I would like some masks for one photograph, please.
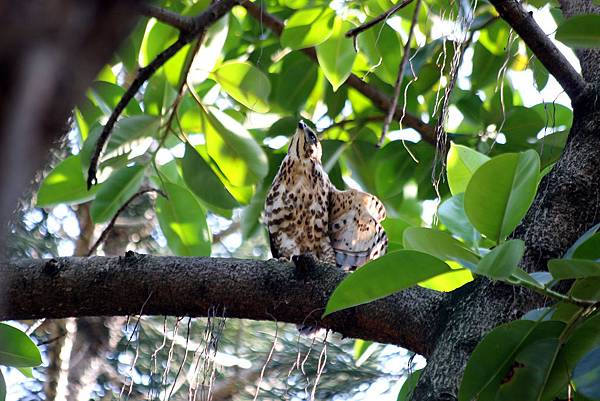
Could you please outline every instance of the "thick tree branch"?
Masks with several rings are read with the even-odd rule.
[[[268,261],[210,258],[159,257],[129,253],[124,257],[63,258],[48,260],[27,260],[0,262],[0,277],[8,286],[0,312],[0,320],[115,315],[138,314],[144,304],[142,313],[147,315],[205,316],[214,305],[224,316],[260,320],[272,320],[325,327],[347,336],[400,345],[423,355],[428,355],[439,327],[445,321],[444,294],[417,287],[369,304],[336,313],[321,322],[319,318],[330,294],[346,274],[334,267],[316,266],[302,276],[292,264]]]
[[[239,4],[240,0],[222,0],[212,4],[205,11],[189,20],[193,29],[182,31],[177,41],[162,52],[146,66],[139,70],[138,74],[132,83],[118,103],[113,111],[98,138],[94,152],[91,158],[90,165],[88,171],[87,183],[88,189],[97,182],[96,175],[98,163],[102,152],[109,138],[114,125],[122,112],[144,83],[161,67],[182,48],[197,37],[212,24],[218,20],[231,10],[235,5]]]
[[[534,20],[532,12],[527,12],[519,1],[515,0],[491,0],[491,2],[504,20],[515,30],[536,56],[545,67],[556,79],[571,99],[574,104],[577,101],[578,97],[584,93],[587,87],[586,83],[580,74],[578,73]]]
[[[382,112],[387,113],[392,104],[392,99],[378,89],[364,81],[354,74],[351,74],[344,84],[355,89],[371,100],[374,106],[381,110]],[[260,6],[247,0],[242,0],[241,4],[248,12],[252,16],[270,29],[279,36],[283,30],[284,23],[276,17],[268,13]],[[436,139],[433,126],[425,123],[422,120],[410,113],[403,113],[401,108],[396,107],[394,114],[394,118],[398,119],[402,118],[408,127],[412,128],[419,132],[424,140],[429,143],[435,145]],[[306,54],[314,61],[318,63],[315,49],[311,47],[301,50]]]

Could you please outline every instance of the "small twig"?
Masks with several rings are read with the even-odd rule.
[[[417,22],[418,15],[420,8],[421,0],[417,0],[409,31],[407,40],[404,47],[401,61],[399,67],[398,74],[396,79],[393,97],[385,119],[380,138],[377,144],[378,148],[382,146],[389,128],[389,126],[396,112],[397,104],[404,73],[409,57],[410,49],[410,45]]]
[[[164,192],[158,189],[152,188],[148,188],[139,191],[130,197],[117,211],[106,227],[103,231],[100,236],[90,249],[86,256],[91,256],[95,252],[99,245],[105,241],[107,236],[114,226],[117,219],[122,212],[128,207],[130,203],[138,197],[142,195],[150,192],[154,192],[158,193],[166,198],[168,197]]]
[[[96,143],[95,149],[91,159],[88,171],[87,184],[88,190],[93,185],[97,183],[96,175],[100,156],[110,136],[112,130],[117,120],[122,112],[144,83],[161,67],[182,48],[193,40],[205,30],[210,25],[218,20],[227,13],[230,9],[242,0],[222,0],[212,4],[202,13],[190,19],[194,29],[182,31],[178,39],[170,46],[158,55],[146,66],[140,69],[135,79],[120,100],[111,114]],[[171,13],[163,10],[163,14]]]
[[[400,10],[412,2],[412,0],[403,0],[372,20],[361,25],[346,32],[345,35],[347,37],[355,37],[360,33],[368,29],[382,21],[388,19],[392,15]]]
[[[148,3],[141,3],[139,6],[140,15],[141,14],[147,17],[154,18],[159,21],[174,27],[183,32],[188,32],[194,29],[193,17],[184,16],[166,9],[161,8]]]
[[[240,222],[238,221],[233,221],[228,227],[221,231],[215,234],[214,233],[212,239],[214,244],[219,242],[229,235],[230,235],[236,232],[240,227]]]
[[[385,119],[385,115],[376,115],[374,116],[369,116],[364,118],[348,119],[343,120],[335,122],[321,130],[321,133],[325,132],[331,129],[338,127],[343,127],[346,125],[355,123],[358,124],[362,124],[368,122],[374,122],[381,121]]]
[[[88,190],[97,183],[96,173],[100,156],[107,142],[113,128],[117,120],[130,101],[135,95],[144,83],[163,65],[184,46],[187,42],[180,36],[178,40],[162,52],[150,63],[146,66],[140,69],[136,77],[122,97],[111,114],[100,135],[96,143],[95,149],[90,161],[90,165],[88,171],[87,184]]]

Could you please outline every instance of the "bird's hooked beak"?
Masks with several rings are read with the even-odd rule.
[[[305,139],[308,143],[313,144],[313,145],[318,143],[318,139],[316,135],[312,130],[304,121],[300,120],[298,124],[298,128],[304,133]]]

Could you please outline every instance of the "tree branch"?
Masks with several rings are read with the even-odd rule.
[[[120,207],[104,229],[99,237],[89,250],[86,256],[90,256],[94,254],[99,245],[103,243],[114,226],[118,218],[123,211],[138,197],[151,192],[155,192],[166,198],[168,198],[164,192],[159,189],[151,188],[147,188],[141,190],[137,192],[133,195]]]
[[[319,320],[329,296],[346,274],[339,269],[324,265],[316,266],[303,276],[292,264],[269,261],[211,258],[161,257],[129,253],[124,257],[99,257],[83,258],[75,257],[46,260],[31,259],[0,262],[0,276],[8,285],[0,309],[0,320],[116,315],[138,314],[145,303],[142,313],[146,315],[206,316],[210,308],[214,306],[226,317],[271,320],[324,327],[346,336],[400,345],[427,357],[435,341],[435,335],[446,320],[444,301],[448,295],[417,287],[408,289],[384,299],[334,314],[323,321]]]
[[[91,159],[88,171],[87,183],[88,189],[97,182],[96,173],[100,156],[109,138],[115,123],[122,112],[144,83],[161,67],[181,49],[204,31],[208,27],[229,12],[233,6],[239,4],[240,0],[222,0],[212,4],[203,12],[197,16],[190,18],[189,23],[193,28],[190,30],[182,31],[177,41],[162,52],[146,66],[139,70],[138,74],[112,112],[97,141],[95,149]],[[163,15],[168,15],[165,10]]]
[[[183,32],[188,32],[194,29],[193,17],[184,16],[167,9],[162,8],[146,3],[140,3],[139,8],[140,14],[150,18],[154,18],[159,21],[174,27]]]
[[[556,79],[568,95],[573,103],[577,102],[578,97],[586,92],[587,85],[582,76],[578,73],[534,20],[532,12],[527,12],[519,1],[515,0],[490,0],[500,15],[519,35],[544,66]]]
[[[370,85],[354,74],[351,74],[344,84],[355,89],[371,100],[374,105],[383,112],[387,113],[390,108],[392,103],[392,99],[378,89]],[[241,4],[248,12],[252,16],[279,36],[283,30],[284,23],[276,17],[268,13],[260,6],[247,0],[242,0]],[[436,143],[436,139],[433,126],[425,123],[417,117],[410,113],[403,113],[401,108],[396,107],[394,114],[394,118],[400,119],[402,117],[407,126],[414,129],[421,134],[423,140],[433,145]],[[306,54],[314,61],[318,63],[315,49],[311,47],[301,50]]]
[[[400,10],[412,2],[412,0],[404,0],[391,7],[390,9],[371,20],[361,25],[346,32],[345,37],[356,37],[360,33],[368,29],[382,21],[386,20],[392,15]]]

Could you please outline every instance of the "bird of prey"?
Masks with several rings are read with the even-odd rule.
[[[385,253],[388,241],[384,230],[380,223],[385,217],[385,209],[382,203],[373,195],[353,189],[344,191],[338,191],[330,181],[321,164],[322,148],[316,134],[301,120],[290,143],[287,154],[283,161],[267,195],[265,207],[265,220],[269,233],[271,249],[274,258],[290,260],[293,256],[309,254],[322,262],[336,265],[347,270],[352,270]]]

